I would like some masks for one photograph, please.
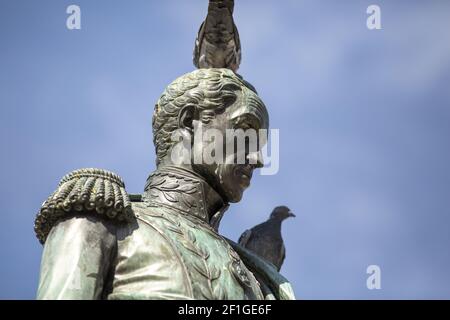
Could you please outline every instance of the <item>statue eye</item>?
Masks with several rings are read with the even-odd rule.
[[[239,128],[245,131],[249,129],[254,129],[254,127],[252,123],[250,121],[246,120],[244,121],[243,121],[239,124]]]
[[[259,129],[259,124],[256,120],[251,117],[243,116],[245,117],[240,117],[234,121],[234,129],[240,129],[245,131],[251,129],[258,131]]]

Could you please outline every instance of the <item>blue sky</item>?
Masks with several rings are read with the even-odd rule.
[[[324,1],[277,1],[250,0],[235,2],[235,20],[241,35],[243,59],[239,73],[255,86],[268,107],[271,127],[280,129],[280,171],[274,176],[255,176],[242,201],[232,206],[223,220],[220,232],[236,240],[242,231],[266,219],[274,205],[286,204],[297,214],[297,218],[286,222],[283,229],[288,254],[282,272],[292,283],[298,299],[450,298],[450,169],[450,34],[450,3],[442,1]],[[155,167],[151,128],[152,108],[166,85],[180,75],[193,70],[191,55],[196,32],[206,13],[207,1],[43,0],[39,1],[1,0],[0,5],[0,77],[1,204],[2,226],[0,230],[0,298],[33,299],[36,291],[42,247],[34,237],[33,222],[36,212],[64,174],[76,168],[97,167],[111,170],[122,176],[130,193],[141,192],[147,176]],[[66,7],[71,4],[80,5],[82,14],[82,29],[71,31],[66,28]],[[366,26],[366,9],[371,3],[381,6],[382,30],[369,31]],[[368,290],[366,286],[366,267],[373,264],[381,267],[381,290]]]

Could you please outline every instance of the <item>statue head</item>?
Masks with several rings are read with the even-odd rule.
[[[178,78],[167,87],[156,104],[153,116],[153,131],[157,160],[157,166],[173,165],[173,150],[177,142],[172,138],[175,131],[186,141],[190,141],[191,150],[187,166],[200,175],[228,202],[238,202],[242,197],[243,192],[249,185],[254,169],[263,166],[263,161],[261,151],[263,144],[258,141],[256,148],[244,148],[244,162],[235,161],[238,156],[238,149],[233,146],[231,152],[224,152],[222,159],[213,163],[199,162],[194,160],[201,158],[205,147],[196,137],[205,133],[212,132],[222,134],[224,138],[230,130],[243,130],[253,129],[256,133],[261,129],[268,129],[268,114],[265,106],[252,85],[247,82],[240,76],[228,69],[210,68],[212,69],[200,69],[184,75]],[[230,140],[225,138],[220,142],[225,150]],[[232,143],[236,142],[234,137]]]

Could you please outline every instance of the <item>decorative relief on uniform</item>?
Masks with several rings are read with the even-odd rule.
[[[186,225],[185,219],[175,212],[171,213],[160,210],[154,206],[152,211],[147,209],[153,207],[147,203],[145,213],[136,217],[144,223],[151,224],[154,228],[157,223],[156,228],[167,235],[168,233],[161,230],[170,230],[169,237],[173,240],[173,244],[177,246],[181,246],[186,250],[180,250],[183,260],[189,261],[186,265],[191,278],[191,283],[196,297],[201,297],[205,299],[227,299],[226,293],[220,285],[218,285],[217,281],[221,275],[221,270],[209,262],[211,256],[208,247],[199,242],[195,234],[192,230],[191,226]],[[150,216],[154,218],[150,221],[144,216]],[[186,257],[187,253],[190,256]]]
[[[76,170],[63,177],[59,184],[57,189],[43,204],[36,217],[34,229],[37,237],[42,244],[44,243],[50,230],[57,221],[63,217],[71,214],[82,213],[91,213],[101,215],[113,220],[121,221],[130,220],[133,216],[130,199],[125,189],[125,185],[119,176],[111,172],[100,169],[89,168]]]
[[[196,298],[211,299],[228,299],[227,294],[219,280],[222,273],[221,269],[211,261],[211,254],[208,247],[199,242],[194,232],[192,231],[190,226],[186,225],[184,217],[170,213],[155,210],[147,211],[142,216],[137,214],[137,218],[145,223],[156,224],[159,226],[158,230],[169,230],[174,245],[178,246],[182,246],[184,250],[180,250],[186,265],[191,278],[191,284],[194,290],[194,294]],[[246,298],[250,299],[263,298],[260,292],[259,284],[252,274],[246,268],[236,252],[227,244],[225,240],[221,239],[224,246],[228,248],[228,266],[233,277],[242,288]],[[150,222],[144,217],[147,215],[156,218]],[[256,284],[256,288],[252,286],[252,282]]]
[[[204,194],[202,185],[198,180],[179,174],[158,171],[151,174],[147,182],[146,189],[145,187],[144,201],[150,202],[165,203],[170,205],[170,206],[199,218],[204,221],[208,219],[206,210],[205,209],[205,200],[203,197]]]

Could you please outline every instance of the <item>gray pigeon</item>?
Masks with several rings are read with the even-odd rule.
[[[277,206],[272,212],[269,219],[266,222],[259,224],[243,233],[239,239],[239,244],[255,253],[266,260],[273,264],[277,269],[279,271],[285,259],[285,248],[281,233],[281,225],[284,220],[289,217],[296,217],[287,206]]]
[[[241,59],[241,49],[238,31],[234,23],[233,16],[234,0],[210,0],[209,3],[207,16],[205,20],[201,25],[195,43],[193,62],[197,68],[227,68],[236,72],[239,67]]]

